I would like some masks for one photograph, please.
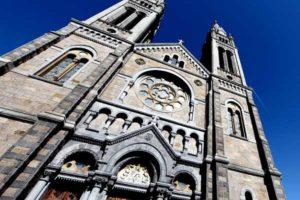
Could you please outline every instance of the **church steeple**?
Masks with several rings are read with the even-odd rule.
[[[93,26],[101,29],[106,31],[110,33],[126,39],[132,42],[150,42],[155,33],[158,28],[160,20],[164,10],[164,0],[123,0],[117,4],[94,16],[85,21],[87,23]]]
[[[243,69],[241,64],[237,48],[236,48],[233,37],[224,30],[224,28],[219,25],[216,20],[212,25],[212,26],[207,36],[206,42],[203,48],[202,58],[202,62],[210,69],[213,74],[220,76],[231,81],[233,81],[246,86],[246,81],[244,75]]]

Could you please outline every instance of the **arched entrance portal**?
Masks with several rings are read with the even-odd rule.
[[[116,181],[113,187],[108,194],[107,200],[139,200],[141,199],[146,200],[150,199],[154,196],[153,192],[149,189],[155,185],[158,180],[159,176],[159,168],[158,164],[155,159],[151,156],[147,154],[139,153],[134,153],[123,158],[117,164],[114,169],[114,173],[116,177]]]

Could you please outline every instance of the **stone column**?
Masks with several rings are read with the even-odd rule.
[[[109,116],[103,128],[106,135],[107,133],[108,135],[108,130],[113,121],[114,121],[115,117],[111,116]]]
[[[132,122],[128,120],[126,120],[124,124],[122,132],[121,131],[122,134],[127,132],[127,131],[129,127]]]
[[[81,195],[80,200],[88,200],[90,195],[91,191],[87,191],[89,190],[86,191]]]
[[[132,33],[131,36],[127,39],[133,42],[135,42],[140,39],[143,35],[150,27],[155,21],[158,15],[157,13],[151,13],[150,15],[144,18],[132,29],[131,30]]]
[[[120,101],[123,102],[123,100],[127,95],[130,88],[134,85],[134,81],[130,81],[129,83],[122,93],[119,98]]]
[[[98,199],[101,200],[106,200],[107,199],[108,187],[105,187],[100,194]]]
[[[47,178],[41,178],[36,184],[29,194],[26,198],[25,200],[35,200],[42,196],[46,189],[48,188],[49,184],[49,177],[45,177]]]
[[[176,136],[176,132],[171,132],[170,143],[171,146],[173,146],[175,137]]]
[[[185,136],[184,141],[184,148],[183,152],[184,154],[188,154],[188,148],[190,140],[190,136]]]
[[[138,17],[138,13],[136,12],[133,13],[126,18],[123,22],[121,22],[119,26],[120,26],[120,27],[125,29],[126,27],[127,26]]]
[[[125,5],[128,1],[129,0],[123,0],[118,3],[103,11],[99,13],[84,21],[85,23],[90,24],[103,17],[106,19],[105,16],[106,16],[110,13],[115,11],[113,10],[117,10],[120,7]]]
[[[98,113],[92,112],[91,112],[89,116],[87,118],[84,123],[86,127],[89,127],[89,125],[92,121],[92,120],[96,118],[97,114]]]
[[[101,185],[97,185],[97,183],[93,188],[89,196],[88,200],[98,200],[98,198],[100,194],[101,189]]]
[[[109,14],[102,19],[105,20],[110,23],[111,23],[123,15],[127,12],[127,8],[126,10],[125,6],[122,6],[120,7]]]

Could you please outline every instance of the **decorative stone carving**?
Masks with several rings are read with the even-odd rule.
[[[146,185],[146,186],[150,184],[151,180],[149,173],[147,168],[139,164],[130,164],[126,166],[118,173],[117,178],[117,180],[124,182],[142,185]]]
[[[138,59],[136,59],[135,62],[139,65],[145,65],[146,63],[144,59],[140,58]]]
[[[195,80],[194,83],[198,86],[202,86],[204,84],[199,80]]]
[[[179,182],[178,180],[173,183],[173,184],[175,188],[175,190],[181,191],[184,192],[188,192],[188,193],[192,192],[191,187],[191,185],[186,183],[184,183],[180,181]]]

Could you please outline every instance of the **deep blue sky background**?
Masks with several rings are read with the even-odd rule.
[[[289,200],[299,200],[300,181],[300,147],[299,143],[300,111],[300,83],[299,78],[300,72],[299,65],[300,52],[299,48],[300,42],[300,4],[299,0],[207,0],[167,0],[166,13],[154,42],[175,42],[179,39],[183,39],[187,48],[198,58],[202,45],[212,22],[217,19],[227,32],[232,33],[239,49],[242,62],[249,85],[254,88],[259,97],[257,101],[264,124],[265,129],[277,166],[283,173],[283,183]],[[1,2],[0,15],[0,54],[3,54],[51,30],[56,30],[67,24],[71,17],[83,20],[114,3],[119,1],[115,0],[75,0],[71,1],[57,0],[10,0]]]

